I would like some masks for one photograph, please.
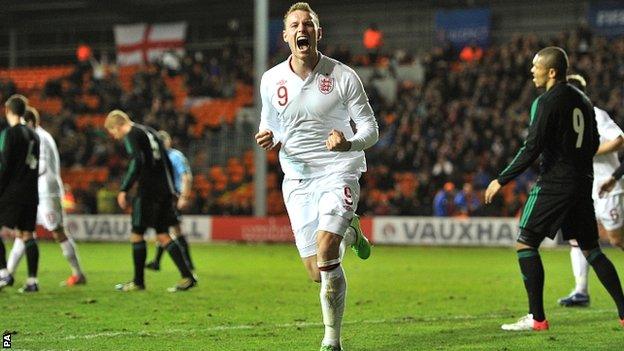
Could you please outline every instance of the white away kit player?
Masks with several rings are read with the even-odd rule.
[[[598,224],[598,230],[601,237],[609,240],[612,245],[624,249],[624,244],[622,236],[622,229],[624,222],[624,188],[621,180],[614,181],[613,188],[609,193],[600,195],[600,186],[609,180],[620,164],[617,153],[624,145],[624,134],[620,127],[611,119],[607,112],[594,106],[598,132],[600,136],[600,145],[593,159],[593,167],[594,175],[592,196],[594,201],[595,214]],[[575,288],[569,295],[558,300],[559,304],[566,307],[583,306],[588,306],[590,302],[588,290],[588,274],[589,264],[575,240],[570,240],[571,250],[570,254],[575,280]],[[579,75],[570,75],[567,80],[584,92],[586,85],[585,79]]]
[[[305,3],[295,3],[285,14],[283,38],[291,50],[290,58],[264,73],[261,83],[262,110],[259,131],[255,137],[258,144],[267,150],[281,144],[279,156],[284,175],[283,194],[299,253],[311,279],[321,283],[320,297],[325,333],[321,345],[323,351],[341,351],[340,331],[345,304],[346,281],[341,262],[345,246],[349,244],[360,258],[365,259],[370,256],[370,245],[362,233],[356,212],[360,191],[358,180],[362,172],[366,171],[366,162],[363,150],[375,144],[378,138],[378,126],[359,77],[351,68],[318,52],[317,43],[322,34],[317,14]]]

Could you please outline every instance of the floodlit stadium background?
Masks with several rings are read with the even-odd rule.
[[[128,240],[131,218],[116,205],[116,196],[126,164],[125,150],[103,130],[103,119],[109,110],[122,107],[135,121],[169,131],[176,147],[188,157],[194,173],[193,204],[185,214],[183,230],[194,243],[249,242],[291,242],[292,235],[281,195],[281,174],[276,151],[259,153],[253,138],[260,117],[255,95],[261,73],[287,57],[288,51],[281,41],[282,15],[294,1],[262,1],[128,0],[124,1],[54,0],[5,0],[0,3],[0,103],[13,93],[25,94],[42,115],[42,125],[53,134],[59,148],[66,191],[67,226],[77,240],[85,243],[81,253],[85,260],[106,244],[127,256],[127,247],[103,242]],[[310,4],[319,15],[324,34],[319,50],[352,66],[363,81],[379,123],[381,140],[366,153],[369,170],[363,177],[359,210],[365,232],[377,244],[428,246],[413,251],[427,258],[437,252],[429,246],[510,247],[515,241],[517,220],[537,172],[531,169],[507,186],[492,206],[483,206],[483,191],[491,179],[513,158],[525,135],[530,103],[538,94],[528,78],[531,60],[538,49],[551,44],[567,49],[573,71],[585,75],[593,103],[606,110],[621,127],[624,122],[623,94],[624,62],[624,4],[604,1],[436,1],[310,0]],[[438,253],[457,255],[457,269],[481,258],[475,252],[450,249]],[[379,48],[365,48],[365,32],[374,24],[383,35]],[[557,292],[566,290],[572,281],[563,251],[557,253],[562,275],[569,274],[569,283],[562,277]],[[511,251],[502,275],[518,275]],[[235,253],[217,245],[218,259],[235,259]],[[104,272],[90,284],[110,284],[111,272]],[[418,349],[408,342],[378,349]],[[103,256],[90,267],[96,274],[108,259]],[[509,310],[495,311],[488,318],[509,318]],[[211,245],[200,246],[195,255],[211,255]],[[213,255],[203,275],[220,264]],[[0,328],[11,328],[7,315],[2,312]],[[31,347],[46,347],[35,342],[37,335],[27,335]],[[393,257],[392,248],[382,247],[382,257]],[[450,292],[418,291],[448,298]],[[400,325],[413,323],[388,312]],[[395,248],[409,258],[413,248]],[[394,265],[412,265],[398,256]],[[277,252],[296,254],[294,246]],[[439,320],[434,311],[425,321]],[[513,307],[524,302],[519,294]],[[48,250],[51,256],[58,254],[52,246]],[[415,291],[407,290],[401,292],[410,297]],[[47,265],[44,246],[42,266]],[[415,270],[431,262],[423,260]],[[249,254],[257,247],[244,247]],[[422,335],[432,340],[438,335]]]
[[[286,215],[280,191],[282,176],[275,151],[265,154],[257,151],[252,136],[258,125],[258,108],[254,103],[254,88],[260,72],[285,58],[288,53],[281,39],[282,16],[290,1],[273,1],[263,7],[262,2],[243,1],[235,6],[223,1],[130,1],[120,2],[74,1],[3,1],[0,48],[0,99],[14,92],[24,93],[43,114],[43,124],[56,138],[61,154],[64,182],[68,184],[67,211],[74,214],[69,224],[79,239],[125,239],[127,217],[82,215],[120,214],[114,198],[126,162],[121,147],[108,138],[101,127],[104,115],[113,108],[126,109],[134,120],[171,132],[175,146],[188,155],[194,174],[194,201],[187,213],[204,217],[188,217],[189,225],[197,229],[195,239],[289,240],[288,221],[272,217]],[[380,142],[367,152],[369,170],[362,179],[362,195],[358,212],[365,217],[369,232],[377,242],[419,243],[507,244],[513,242],[514,220],[488,221],[484,227],[478,217],[517,217],[536,172],[529,171],[506,189],[493,206],[482,206],[482,190],[513,156],[524,136],[530,101],[537,93],[527,78],[533,52],[544,45],[555,44],[567,48],[574,71],[586,74],[594,101],[621,122],[622,30],[619,7],[601,3],[573,2],[470,1],[462,4],[452,1],[313,1],[325,33],[320,50],[353,66],[364,82],[380,126]],[[470,236],[461,238],[458,222],[427,218],[442,216],[475,218]],[[363,35],[374,24],[384,37],[379,48],[366,49]],[[261,219],[234,219],[228,216],[248,216],[258,214]]]

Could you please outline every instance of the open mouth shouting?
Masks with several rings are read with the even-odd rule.
[[[310,46],[310,38],[309,38],[305,36],[300,36],[296,38],[296,45],[300,52],[306,52],[309,50]]]

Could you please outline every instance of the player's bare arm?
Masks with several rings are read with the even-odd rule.
[[[326,146],[329,151],[350,151],[351,147],[351,142],[346,139],[343,132],[333,129],[329,134],[328,138],[325,142]]]
[[[600,198],[604,198],[615,186],[617,182],[617,178],[616,180],[613,176],[599,186],[599,196]]]
[[[502,186],[497,179],[494,179],[488,186],[485,193],[485,202],[486,204],[490,204],[495,196],[501,188]]]
[[[176,205],[179,210],[187,208],[190,204],[190,196],[193,176],[189,173],[184,173],[182,176],[182,189]]]
[[[620,164],[612,174],[610,178],[607,181],[600,185],[599,192],[599,197],[602,198],[606,196],[608,192],[610,192],[615,186],[618,180],[620,180],[624,174],[624,163],[620,163]]]
[[[615,139],[600,144],[598,150],[596,151],[596,155],[601,155],[616,151],[619,151],[624,145],[624,137],[620,136]]]
[[[127,193],[123,191],[120,191],[117,197],[118,206],[119,205],[121,209],[125,210],[127,207]]]

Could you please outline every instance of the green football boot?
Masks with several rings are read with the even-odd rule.
[[[354,216],[350,223],[350,227],[354,229],[356,237],[354,242],[351,246],[352,249],[356,254],[359,258],[364,260],[370,257],[371,251],[371,244],[363,233],[360,223],[360,219],[358,215],[354,215]]]

